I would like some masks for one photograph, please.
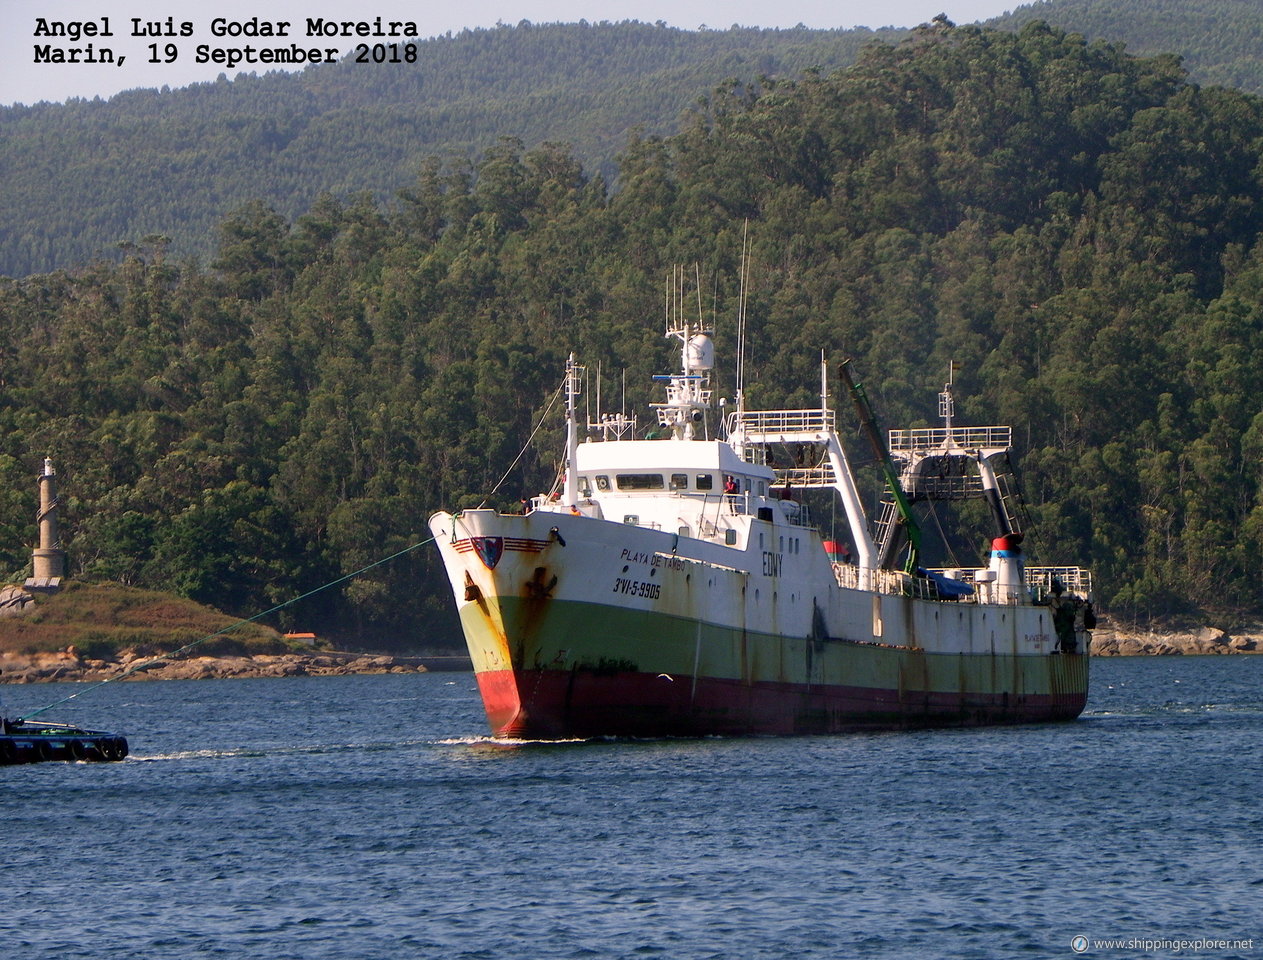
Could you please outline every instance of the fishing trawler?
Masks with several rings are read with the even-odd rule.
[[[940,398],[941,428],[891,431],[885,444],[875,426],[862,388],[840,367],[886,476],[881,512],[870,528],[853,471],[838,435],[823,361],[819,408],[748,411],[738,389],[734,405],[720,403],[719,437],[710,437],[714,341],[704,326],[668,320],[666,334],[680,342],[680,372],[665,376],[666,401],[655,405],[654,439],[639,439],[635,417],[599,414],[580,437],[579,402],[584,371],[571,355],[565,374],[567,433],[564,470],[553,490],[530,500],[522,515],[483,509],[435,513],[429,522],[450,579],[490,727],[497,736],[529,739],[826,733],[867,729],[1070,720],[1082,713],[1087,695],[1091,581],[1083,568],[1026,566],[1022,552],[1022,512],[1000,466],[1010,445],[1010,427],[955,425],[950,381]],[[985,499],[994,526],[987,566],[930,570],[921,566],[916,502]],[[830,489],[845,512],[853,556],[819,533],[801,491]]]

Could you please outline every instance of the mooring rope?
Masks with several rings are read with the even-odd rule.
[[[479,505],[478,509],[485,507],[490,498],[495,494],[524,455],[529,448],[534,438],[546,420],[550,411],[566,385],[567,379],[563,378],[559,386],[550,399],[538,422],[521,449],[518,454],[500,479],[487,494]]]
[[[250,617],[238,620],[219,630],[199,638],[173,651],[131,666],[118,675],[98,682],[84,689],[17,718],[22,721],[28,720],[112,682],[123,679],[158,663],[178,656],[202,643],[224,635],[249,623],[256,621],[325,590],[350,580],[374,568],[434,542],[434,535],[398,551],[300,595],[292,598]]]

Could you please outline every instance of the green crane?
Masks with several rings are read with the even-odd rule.
[[[891,492],[898,515],[897,525],[881,540],[878,564],[880,568],[891,569],[900,538],[900,531],[906,536],[909,547],[903,571],[914,575],[919,563],[921,546],[921,531],[901,484],[888,449],[877,426],[871,405],[862,386],[852,379],[849,368],[850,361],[848,357],[841,362],[839,369],[856,409],[863,429],[881,466],[885,480]]]

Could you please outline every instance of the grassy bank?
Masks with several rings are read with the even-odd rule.
[[[62,651],[72,646],[81,657],[92,659],[113,659],[118,652],[128,647],[143,656],[172,651],[201,638],[228,631],[197,646],[199,655],[281,654],[296,649],[271,628],[255,623],[240,624],[236,619],[189,600],[164,593],[109,583],[86,583],[68,580],[59,592],[35,596],[34,607],[21,616],[0,618],[0,653],[21,654]]]

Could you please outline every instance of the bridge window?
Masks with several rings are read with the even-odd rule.
[[[645,474],[625,474],[615,475],[619,490],[660,490],[665,488],[663,474],[653,473]]]
[[[596,488],[601,491],[608,491],[610,488],[610,484],[608,476],[602,475],[595,476]]]
[[[687,474],[670,474],[670,489],[675,490],[686,490],[688,487],[688,478]]]
[[[714,478],[712,474],[697,474],[695,479],[696,481],[696,489],[701,490],[709,490],[713,489]]]

